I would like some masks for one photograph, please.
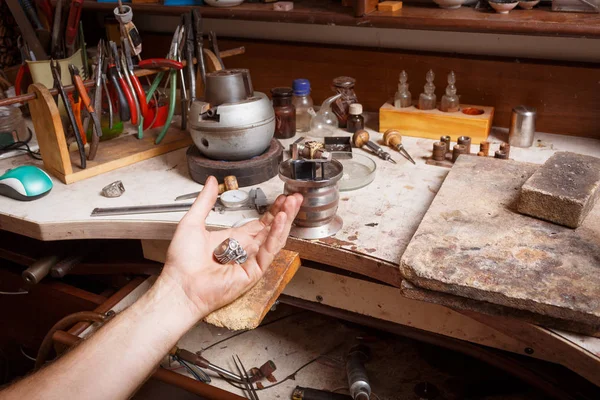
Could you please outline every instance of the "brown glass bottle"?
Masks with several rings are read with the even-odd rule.
[[[349,117],[348,117],[346,130],[351,133],[355,133],[356,131],[364,129],[364,118],[362,115],[362,104],[355,103],[350,105],[349,110]]]
[[[293,89],[286,87],[279,87],[271,89],[271,93],[273,102],[273,106],[275,114],[275,137],[280,139],[291,138],[296,134],[296,112],[295,107],[292,103]]]
[[[341,97],[334,102],[332,106],[332,110],[338,118],[339,123],[339,127],[346,128],[349,114],[349,106],[354,103],[358,103],[357,97],[354,91],[355,79],[351,77],[342,76],[334,79],[332,89],[337,93],[341,94]]]

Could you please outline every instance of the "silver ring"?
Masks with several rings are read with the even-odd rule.
[[[242,247],[234,238],[229,238],[225,240],[214,249],[213,253],[218,262],[222,264],[227,264],[233,261],[239,264],[241,264],[247,260],[247,253]]]

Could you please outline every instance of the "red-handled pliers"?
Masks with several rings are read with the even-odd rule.
[[[129,75],[130,79],[138,100],[141,114],[144,119],[148,117],[148,105],[146,99],[146,94],[137,76],[135,75],[133,65],[131,48],[128,40],[123,40],[122,43],[125,55],[126,69],[125,73]]]
[[[138,113],[135,101],[133,95],[130,90],[121,72],[121,66],[119,54],[117,47],[115,42],[110,41],[109,45],[110,45],[112,52],[114,60],[114,66],[116,70],[117,79],[119,83],[121,89],[126,100],[129,108],[130,113],[131,123],[136,126],[139,124],[138,117]]]
[[[137,66],[138,68],[149,69],[167,68],[179,70],[183,69],[183,64],[180,62],[174,60],[158,58],[153,58],[151,59],[146,59],[138,62]]]

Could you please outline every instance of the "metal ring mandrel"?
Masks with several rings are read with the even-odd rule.
[[[237,240],[232,238],[228,238],[216,247],[213,253],[218,262],[222,264],[227,264],[233,261],[239,264],[244,263],[247,259],[247,253],[242,247]]]

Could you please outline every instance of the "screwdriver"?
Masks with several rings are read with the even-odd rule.
[[[416,165],[415,161],[413,159],[409,154],[402,143],[402,137],[399,131],[391,129],[385,132],[383,138],[384,143],[388,146],[394,148],[399,152],[412,163]]]
[[[365,130],[358,130],[353,134],[352,141],[355,147],[360,148],[364,146],[368,148],[377,156],[382,159],[390,162],[396,164],[396,162],[392,159],[390,154],[384,151],[382,148],[372,141],[370,141],[369,133]]]

